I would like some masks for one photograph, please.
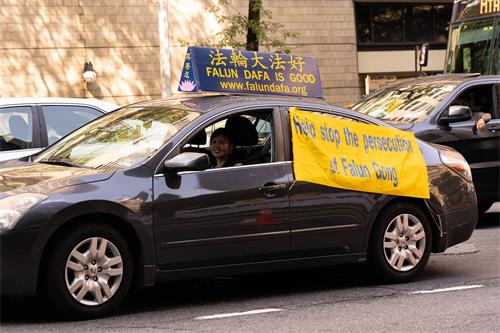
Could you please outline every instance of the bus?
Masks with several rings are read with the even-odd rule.
[[[500,41],[500,0],[455,0],[454,3],[450,25],[445,67],[445,73],[470,73],[493,74],[500,74],[500,53],[499,49]]]

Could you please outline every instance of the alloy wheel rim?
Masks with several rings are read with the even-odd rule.
[[[419,219],[413,215],[409,214],[401,214],[392,219],[385,230],[383,246],[385,258],[390,267],[398,271],[403,272],[409,271],[415,268],[423,257],[425,252],[426,240],[425,230]]]
[[[81,304],[89,306],[95,306],[100,305],[112,298],[119,288],[123,277],[123,261],[120,253],[117,247],[107,239],[99,237],[93,237],[80,242],[71,252],[67,259],[65,266],[65,277],[67,289],[74,299]]]

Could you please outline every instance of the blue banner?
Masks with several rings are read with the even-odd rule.
[[[319,98],[324,98],[318,67],[315,58],[284,54],[199,47],[189,47],[186,56],[178,90],[183,92],[190,91],[212,91],[236,93],[265,94],[271,94]]]

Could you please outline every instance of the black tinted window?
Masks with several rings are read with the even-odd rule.
[[[371,24],[371,7],[367,5],[360,5],[356,7],[356,14],[355,12],[356,17],[357,37],[358,43],[368,43],[372,40],[371,31],[372,31]]]
[[[64,136],[69,133],[103,114],[99,111],[89,107],[77,106],[58,106],[43,106],[43,114],[46,122],[48,141],[49,145],[57,141]]]
[[[19,107],[14,107],[0,108],[0,150],[3,151],[21,149],[32,148],[32,133],[33,129],[32,120],[32,112],[30,106],[23,106]]]
[[[376,6],[372,8],[372,16],[374,36],[374,42],[403,42],[403,7],[399,5],[392,5],[390,6]]]
[[[359,46],[380,45],[386,45],[390,46],[399,45],[414,48],[415,44],[426,42],[437,45],[443,49],[446,45],[448,30],[447,32],[452,10],[452,4],[448,3],[441,4],[428,1],[429,3],[408,4],[400,3],[355,3],[355,15],[357,31],[357,42]]]
[[[405,27],[405,31],[406,41],[423,42],[434,41],[433,22],[433,6],[429,5],[415,5],[407,8],[406,22]]]
[[[450,21],[450,13],[451,9],[449,5],[434,5],[435,15],[435,21],[434,30],[435,42],[445,44],[448,38],[448,29]]]

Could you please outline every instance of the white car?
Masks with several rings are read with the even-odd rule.
[[[31,155],[50,145],[74,130],[106,113],[116,110],[120,106],[107,102],[93,99],[73,98],[0,98],[0,161],[9,160]]]

